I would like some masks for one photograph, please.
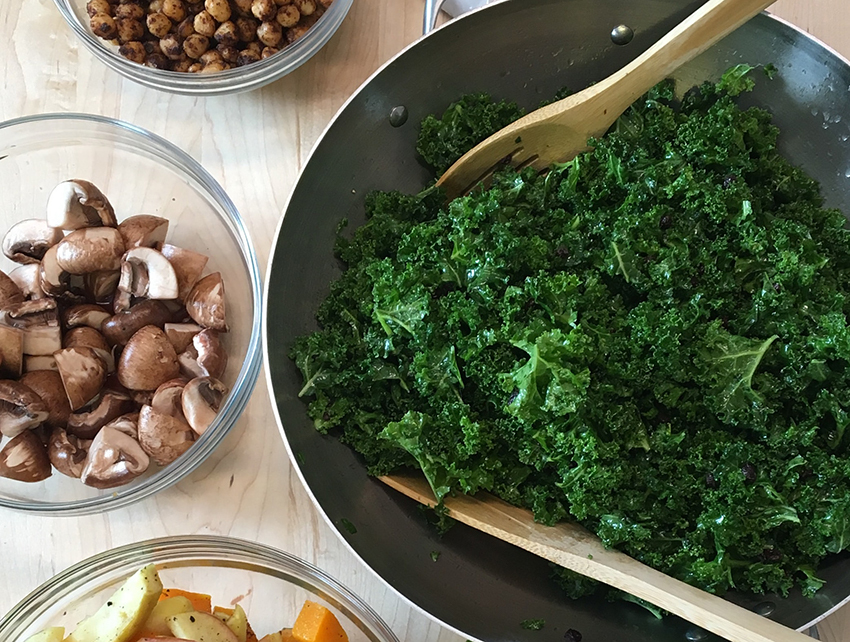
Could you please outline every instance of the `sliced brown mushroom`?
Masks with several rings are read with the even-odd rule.
[[[148,405],[144,405],[140,410],[138,425],[138,436],[141,447],[158,465],[163,466],[170,464],[189,449],[194,442],[195,434],[189,424],[182,419],[158,412]]]
[[[0,270],[0,307],[4,307],[9,305],[23,302],[25,298],[23,293],[17,283],[4,272]]]
[[[51,296],[56,296],[67,290],[70,277],[69,273],[59,266],[57,258],[58,245],[50,248],[46,253],[39,266],[38,281],[39,285],[44,293]]]
[[[157,412],[181,419],[185,421],[182,408],[182,394],[187,380],[179,379],[174,379],[164,383],[157,388],[149,404]]]
[[[60,473],[73,478],[79,478],[85,465],[89,447],[93,443],[89,440],[83,440],[68,434],[61,428],[55,428],[48,439],[47,452],[50,462]]]
[[[76,179],[63,182],[55,187],[48,198],[46,222],[49,226],[65,230],[75,230],[87,227],[117,227],[117,222],[113,209],[106,196],[94,185],[88,181]]]
[[[110,227],[91,227],[76,230],[67,235],[56,247],[56,261],[59,267],[70,274],[82,275],[94,272],[116,270],[120,269],[124,248],[123,240],[117,229]]]
[[[19,288],[25,298],[43,298],[45,295],[41,285],[40,279],[41,263],[35,263],[18,266],[9,273],[9,276]]]
[[[167,219],[158,216],[142,214],[129,217],[125,219],[118,225],[118,229],[121,233],[126,249],[137,247],[155,247],[165,242],[169,223]]]
[[[177,277],[171,263],[158,251],[148,247],[137,247],[127,251],[122,259],[120,279],[118,286],[119,290],[130,293],[134,296],[160,300],[167,300],[176,299],[178,295],[178,286]]]
[[[13,438],[25,431],[34,428],[46,420],[49,414],[48,408],[36,392],[20,382],[9,380],[0,380],[0,433],[7,437]]]
[[[43,402],[48,412],[48,416],[44,421],[50,428],[65,428],[71,413],[71,408],[65,392],[61,377],[57,371],[49,370],[37,370],[24,373],[19,381],[36,393]]]
[[[90,301],[92,301],[97,304],[110,305],[117,288],[120,276],[120,270],[95,271],[84,275],[84,290]]]
[[[0,476],[18,481],[31,483],[41,481],[51,476],[52,470],[46,447],[38,437],[31,431],[25,431],[10,440],[0,451]]]
[[[25,355],[38,355],[47,356],[61,349],[61,328],[49,326],[35,326],[24,331],[24,345],[23,349]]]
[[[61,229],[49,227],[43,219],[26,219],[14,224],[7,232],[2,241],[2,250],[4,255],[13,261],[24,264],[30,264],[40,262],[49,248],[61,241],[64,235]]]
[[[84,326],[100,331],[104,321],[112,316],[100,306],[93,304],[83,304],[70,307],[62,313],[62,317],[65,327],[69,329]]]
[[[179,288],[178,298],[184,301],[200,277],[204,270],[208,261],[208,256],[170,244],[162,244],[160,251],[169,261],[173,267],[176,274]]]
[[[135,403],[128,395],[113,391],[104,391],[99,400],[88,411],[71,413],[67,421],[67,432],[83,439],[92,439],[102,427],[119,417],[135,409]]]
[[[117,368],[118,378],[121,384],[131,390],[154,390],[163,383],[179,375],[179,368],[176,352],[163,331],[155,326],[149,325],[140,329],[130,338],[120,356]]]
[[[138,427],[139,413],[127,413],[113,420],[106,425],[120,431],[137,440],[138,440]]]
[[[87,405],[99,394],[104,385],[107,375],[107,366],[95,350],[88,347],[75,347],[57,351],[54,355],[62,382],[72,410],[77,410]]]
[[[86,462],[81,474],[81,480],[84,484],[101,489],[113,488],[128,483],[146,471],[150,461],[148,456],[135,439],[114,428],[104,427],[97,435],[91,444]]]
[[[182,397],[182,405],[184,416],[192,428],[199,436],[207,430],[214,420],[228,391],[227,387],[221,382],[211,377],[199,377],[186,384]]]
[[[0,324],[0,376],[18,379],[20,377],[23,367],[24,358],[23,353],[24,331],[20,329],[6,326]]]
[[[6,325],[23,330],[23,354],[28,355],[48,355],[61,348],[61,331],[56,303],[53,299],[37,299],[7,306],[4,310],[4,321]]]
[[[223,282],[220,273],[216,272],[203,278],[195,284],[185,301],[187,311],[191,318],[201,326],[223,332],[227,331],[225,308],[225,295]]]
[[[23,372],[29,372],[43,370],[50,370],[58,372],[58,367],[55,358],[51,355],[24,355],[23,362]]]
[[[111,373],[115,371],[115,360],[111,348],[102,334],[97,330],[91,327],[85,326],[73,328],[66,333],[63,340],[63,344],[65,348],[78,347],[89,347],[95,350],[107,366],[107,372]]]
[[[112,302],[112,308],[115,315],[129,310],[132,304],[132,296],[129,292],[125,292],[120,290],[116,290]]]
[[[100,330],[111,345],[125,345],[135,333],[143,327],[150,325],[162,328],[171,318],[171,313],[162,302],[154,300],[147,300],[139,303],[126,311],[115,314],[103,323]]]
[[[174,347],[178,354],[183,352],[192,344],[194,336],[198,334],[202,329],[199,325],[192,323],[166,323],[163,328],[167,337]]]
[[[177,357],[182,373],[190,379],[195,377],[210,376],[220,380],[227,366],[227,354],[220,340],[219,334],[215,330],[205,329],[193,337],[193,344]]]

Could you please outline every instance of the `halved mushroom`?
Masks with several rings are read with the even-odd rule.
[[[164,383],[157,388],[149,404],[156,412],[180,419],[185,422],[185,418],[182,408],[182,395],[186,382],[184,379],[174,379]]]
[[[70,329],[78,327],[88,327],[100,331],[104,321],[112,316],[100,306],[93,304],[83,304],[70,307],[62,313],[63,322],[66,328]]]
[[[65,230],[76,230],[81,228],[102,226],[111,227],[117,227],[117,222],[112,206],[105,195],[94,185],[88,181],[76,179],[63,182],[56,186],[48,197],[46,222],[49,226]]]
[[[105,391],[91,409],[86,412],[71,413],[67,421],[67,431],[75,436],[86,439],[92,439],[102,427],[119,417],[132,411],[135,407],[134,402],[128,395],[112,391]]]
[[[161,302],[156,300],[147,300],[139,303],[126,311],[117,313],[102,323],[101,331],[107,340],[113,345],[125,345],[135,333],[143,327],[150,325],[162,328],[171,318],[171,314],[167,307]]]
[[[0,325],[0,376],[13,378],[17,379],[21,375],[24,359],[23,355],[24,331],[16,328]]]
[[[13,438],[25,431],[34,428],[46,420],[49,415],[48,408],[38,394],[24,384],[11,380],[0,380],[0,432],[7,437]]]
[[[227,387],[221,382],[211,377],[199,377],[186,384],[182,397],[182,408],[187,421],[198,435],[202,435],[209,427],[214,420],[228,391]]]
[[[224,373],[227,363],[227,354],[220,340],[219,335],[215,330],[205,329],[193,337],[193,344],[177,357],[183,374],[191,379],[195,377],[210,376],[219,380]]]
[[[89,347],[95,350],[103,360],[107,367],[107,372],[111,373],[115,371],[115,360],[111,348],[102,334],[97,330],[91,327],[85,326],[73,328],[66,333],[63,340],[63,344],[65,348],[78,347]]]
[[[23,362],[23,371],[28,372],[44,370],[50,370],[58,372],[58,367],[55,359],[52,354],[50,355],[24,355]]]
[[[95,272],[116,270],[120,269],[124,248],[123,240],[117,229],[109,227],[91,227],[77,230],[67,235],[56,247],[56,262],[60,268],[71,274],[81,275]]]
[[[62,382],[72,410],[77,410],[88,404],[99,394],[105,383],[107,375],[107,366],[95,350],[88,347],[75,347],[57,351],[54,355]]]
[[[126,292],[116,289],[113,297],[112,304],[113,313],[116,314],[129,310],[132,304],[132,295],[128,292]]]
[[[195,435],[192,428],[183,419],[158,412],[149,405],[145,405],[140,409],[138,425],[138,436],[141,447],[158,465],[163,466],[170,464],[190,448],[194,441]]]
[[[49,370],[37,370],[24,373],[19,381],[36,393],[43,402],[48,412],[48,416],[44,421],[50,428],[64,428],[67,424],[71,412],[71,408],[65,392],[61,377],[57,371]]]
[[[149,247],[137,247],[127,251],[124,255],[121,264],[121,273],[118,286],[119,290],[130,293],[134,296],[162,300],[176,299],[179,293],[177,278],[174,268],[165,256],[159,252]]]
[[[164,218],[152,215],[141,214],[126,218],[118,225],[118,229],[121,233],[127,249],[138,247],[155,247],[159,244],[164,243],[167,234],[169,222]]]
[[[149,458],[136,440],[115,428],[103,427],[94,439],[90,447],[88,457],[81,474],[81,480],[84,484],[101,489],[111,488],[126,484],[146,471],[150,462]]]
[[[56,296],[67,290],[70,277],[69,273],[59,266],[57,258],[58,245],[50,248],[47,252],[39,265],[38,282],[40,287],[45,294],[52,296]]]
[[[68,434],[61,428],[55,428],[48,439],[47,452],[50,462],[60,473],[73,478],[79,478],[85,465],[89,447],[93,443],[89,440],[83,440]]]
[[[184,352],[192,343],[194,338],[202,329],[199,325],[192,323],[166,323],[163,328],[167,337],[174,347],[178,354]]]
[[[38,437],[31,431],[24,431],[9,441],[0,452],[0,476],[18,481],[31,483],[41,481],[51,476],[52,470],[46,447]]]
[[[14,224],[7,232],[2,241],[2,250],[4,255],[13,261],[24,264],[39,263],[49,248],[57,244],[64,236],[62,230],[48,226],[43,219],[26,219]]]
[[[163,383],[179,375],[179,367],[175,350],[161,329],[151,324],[140,329],[130,338],[120,356],[117,368],[118,378],[121,384],[130,390],[154,390]]]
[[[5,325],[23,330],[23,355],[49,355],[61,348],[61,331],[56,303],[53,299],[37,299],[7,306],[3,311]]]
[[[23,293],[20,288],[11,277],[4,272],[0,270],[0,307],[23,302],[25,298]]]
[[[162,244],[160,251],[169,261],[173,267],[176,274],[179,288],[178,298],[184,301],[203,272],[208,261],[209,256],[169,244]]]
[[[185,301],[187,311],[191,318],[201,326],[223,332],[227,331],[225,308],[225,295],[223,282],[220,273],[216,272],[203,278],[195,284]]]
[[[113,428],[120,431],[137,440],[138,440],[138,427],[139,413],[127,413],[113,420],[107,424],[107,427]]]
[[[108,270],[89,273],[84,276],[84,290],[90,301],[103,305],[112,304],[113,296],[116,291],[120,277],[120,270]]]
[[[24,331],[24,341],[23,350],[25,355],[38,355],[47,356],[62,348],[61,337],[61,328],[49,326],[35,326]]]
[[[25,298],[43,298],[45,295],[41,285],[40,279],[41,263],[32,263],[18,266],[9,273],[9,276],[18,287]]]

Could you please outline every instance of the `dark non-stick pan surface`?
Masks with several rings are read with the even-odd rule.
[[[300,374],[286,355],[295,338],[316,328],[315,311],[341,269],[331,254],[337,223],[346,216],[353,225],[363,224],[363,196],[372,189],[418,192],[432,177],[413,157],[418,123],[429,113],[441,113],[452,100],[469,91],[485,91],[532,108],[564,86],[579,89],[603,78],[639,54],[701,3],[671,0],[515,0],[494,5],[448,25],[406,50],[364,85],[331,124],[302,173],[282,222],[269,273],[266,324],[269,375],[284,434],[303,478],[316,503],[364,562],[409,600],[453,628],[486,641],[564,642],[567,629],[580,632],[583,642],[682,642],[700,638],[701,632],[672,616],[660,621],[635,604],[591,598],[569,601],[552,580],[547,562],[460,525],[441,538],[428,525],[416,505],[368,477],[358,456],[333,438],[316,433],[297,394],[302,385]],[[780,72],[775,80],[760,79],[755,92],[744,100],[771,109],[782,132],[781,145],[786,155],[820,181],[828,204],[850,213],[850,99],[850,68],[841,58],[789,26],[763,14],[680,71],[676,76],[681,89],[718,76],[736,63],[775,64]],[[823,616],[850,595],[850,561],[836,557],[819,574],[828,582],[813,600],[794,594],[787,598],[728,596],[789,626],[801,628]],[[637,35],[626,47],[612,44],[610,30],[621,23],[632,27]],[[401,128],[390,125],[389,114],[397,106],[405,106],[410,118]],[[523,630],[520,622],[533,618],[546,620],[541,631]],[[341,525],[345,519],[356,527],[356,534]]]

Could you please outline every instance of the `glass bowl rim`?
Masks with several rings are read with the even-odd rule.
[[[396,635],[371,606],[340,582],[318,567],[300,558],[270,546],[242,539],[215,535],[185,535],[148,539],[107,550],[87,558],[58,573],[25,596],[0,621],[0,640],[12,634],[21,635],[48,606],[62,603],[62,598],[72,591],[80,589],[103,573],[126,570],[130,573],[147,561],[164,565],[171,561],[196,558],[200,561],[220,561],[243,562],[285,573],[290,573],[308,583],[311,590],[318,589],[356,615],[369,629],[370,633],[377,633],[390,642],[399,642]]]
[[[252,328],[243,364],[220,413],[210,428],[186,454],[141,483],[127,487],[126,491],[78,500],[57,502],[9,500],[0,496],[0,507],[31,513],[70,516],[86,515],[124,507],[148,497],[175,484],[194,471],[215,449],[230,431],[246,407],[257,382],[262,364],[260,323],[262,311],[263,286],[256,251],[244,222],[235,205],[215,178],[197,161],[186,152],[162,137],[147,130],[120,120],[98,115],[82,113],[49,113],[22,117],[0,122],[0,137],[11,128],[53,121],[103,126],[141,140],[154,148],[159,157],[155,160],[161,165],[165,160],[175,169],[194,180],[208,197],[212,198],[223,211],[236,236],[237,244],[247,268],[252,297]]]

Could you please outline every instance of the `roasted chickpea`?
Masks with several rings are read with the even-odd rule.
[[[284,28],[288,28],[296,26],[300,19],[300,12],[294,4],[286,5],[279,8],[276,19],[279,24]]]
[[[171,60],[176,61],[181,59],[184,55],[182,44],[176,34],[171,34],[160,40],[160,46],[164,55]]]
[[[228,45],[218,45],[216,50],[220,55],[224,62],[232,63],[236,63],[238,56],[240,52],[236,47]]]
[[[187,10],[190,16],[194,16],[201,12],[205,10],[204,6],[204,2],[202,1],[192,2],[188,3]]]
[[[140,5],[134,4],[123,4],[116,7],[114,11],[114,15],[116,18],[127,19],[142,20],[145,16],[145,12]]]
[[[194,21],[192,17],[188,17],[180,22],[177,27],[175,31],[178,36],[181,40],[185,39],[192,35],[196,33],[194,27]]]
[[[291,44],[297,40],[305,35],[309,30],[311,25],[301,23],[295,26],[288,29],[285,34],[287,42]]]
[[[112,7],[108,0],[89,0],[86,6],[88,15],[92,17],[97,14],[101,14],[112,15]]]
[[[239,41],[237,28],[232,21],[228,21],[221,24],[216,31],[214,35],[215,39],[219,44],[235,46]]]
[[[256,53],[252,51],[244,50],[239,55],[236,63],[239,67],[258,62],[262,57]]]
[[[312,15],[316,10],[316,5],[314,0],[294,0],[294,4],[298,9],[302,16],[307,16]]]
[[[99,13],[91,17],[90,24],[92,31],[99,37],[109,40],[116,38],[118,34],[117,26],[114,20],[109,14]]]
[[[328,9],[331,5],[333,2],[333,0],[318,0],[324,9]]]
[[[279,6],[283,6],[288,4],[292,4],[293,0],[275,0],[276,5]]]
[[[188,72],[189,69],[194,62],[194,61],[188,58],[185,54],[181,54],[181,58],[173,62],[172,61],[171,69],[172,71],[181,72]]]
[[[198,59],[201,64],[206,65],[210,64],[214,62],[224,62],[223,56],[221,54],[217,49],[210,49],[202,54]]]
[[[253,41],[257,38],[257,30],[261,22],[249,17],[239,17],[234,22],[237,28],[239,40],[246,43]]]
[[[264,59],[268,58],[278,53],[279,53],[280,49],[276,47],[265,47],[261,53],[261,58]]]
[[[223,71],[230,68],[228,64],[223,62],[214,62],[210,64],[203,67],[200,73],[213,73]]]
[[[198,62],[194,62],[196,63],[191,64],[187,71],[190,73],[198,73],[202,71],[204,67],[204,65]]]
[[[199,34],[193,34],[186,38],[183,44],[183,49],[187,56],[193,59],[198,59],[209,49],[209,39],[206,37]]]
[[[119,54],[133,62],[140,64],[144,63],[147,57],[147,54],[142,43],[138,41],[123,43],[119,48]]]
[[[164,0],[151,0],[151,1],[148,7],[148,13],[161,13],[164,4]]]
[[[147,55],[157,54],[162,55],[162,50],[159,43],[159,40],[151,40],[143,42]]]
[[[205,0],[205,9],[214,19],[220,23],[225,23],[230,20],[231,14],[231,8],[228,0]]]
[[[174,22],[178,23],[185,19],[187,14],[185,4],[180,0],[163,0],[163,4],[162,13],[163,13]]]
[[[217,26],[215,19],[205,10],[204,10],[194,16],[193,25],[195,32],[208,37],[213,37]]]
[[[148,31],[154,36],[161,39],[169,34],[173,26],[171,21],[164,13],[152,13],[147,16],[146,21]]]
[[[252,54],[257,54],[255,55],[260,56],[263,47],[262,44],[257,41],[249,43],[243,48],[242,52],[252,52]]]
[[[267,21],[272,19],[276,14],[277,9],[274,0],[253,0],[252,9],[252,13],[259,21]]]
[[[273,21],[269,21],[261,24],[257,31],[257,34],[260,41],[267,46],[275,47],[280,43],[283,37],[283,29],[281,25]]]
[[[119,42],[123,44],[128,42],[141,40],[145,33],[144,25],[141,20],[131,19],[125,19],[117,18],[115,22],[117,29]]]
[[[162,70],[169,68],[169,62],[166,56],[161,53],[154,53],[152,54],[148,54],[144,64],[149,67]]]

